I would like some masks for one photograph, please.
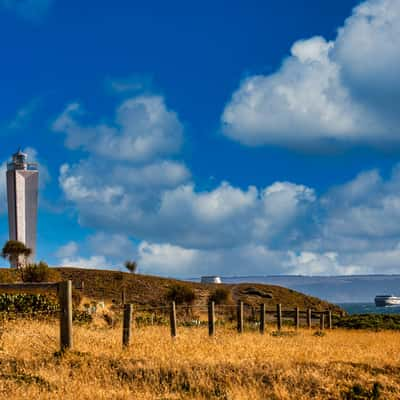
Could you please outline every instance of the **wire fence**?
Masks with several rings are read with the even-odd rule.
[[[179,328],[183,326],[192,328],[208,326],[209,336],[213,336],[218,328],[222,326],[236,330],[241,334],[247,329],[252,330],[259,329],[260,333],[265,333],[267,326],[273,323],[278,333],[285,325],[297,329],[304,326],[312,328],[317,320],[319,329],[332,328],[332,320],[334,316],[332,310],[302,310],[298,307],[287,309],[282,309],[282,305],[277,303],[275,308],[267,308],[266,304],[252,305],[240,301],[236,304],[216,304],[212,302],[205,304],[190,304],[190,303],[153,305],[116,304],[106,309],[102,301],[102,312],[97,313],[97,308],[83,311],[73,307],[72,300],[72,281],[53,283],[0,284],[0,288],[21,291],[25,291],[32,288],[44,291],[56,290],[58,299],[57,307],[47,303],[43,300],[38,303],[30,303],[27,309],[20,307],[26,307],[25,298],[16,296],[18,306],[7,303],[9,299],[5,296],[3,306],[0,310],[0,322],[19,318],[42,319],[59,319],[61,352],[72,347],[72,324],[91,322],[94,314],[103,318],[111,327],[116,328],[122,323],[123,346],[127,346],[130,341],[132,327],[139,329],[146,326],[163,325],[169,325],[172,338],[177,336]]]

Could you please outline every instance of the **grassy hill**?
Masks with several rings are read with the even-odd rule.
[[[224,287],[230,292],[233,302],[241,300],[250,305],[266,303],[267,308],[273,308],[277,303],[281,303],[283,308],[298,307],[302,309],[311,308],[317,310],[324,310],[328,309],[339,310],[339,307],[314,297],[308,296],[298,292],[278,286],[258,284],[237,284],[227,285],[203,284],[164,278],[153,276],[113,271],[73,268],[57,268],[63,279],[71,279],[78,288],[83,280],[84,284],[83,293],[86,297],[101,300],[109,300],[120,301],[123,288],[125,288],[126,300],[135,304],[157,306],[167,304],[166,295],[170,287],[177,284],[186,285],[194,290],[196,297],[196,304],[201,305],[207,304],[208,297],[214,292],[217,287]]]
[[[223,287],[228,291],[232,302],[242,301],[251,306],[255,306],[265,302],[267,309],[274,309],[277,303],[281,303],[284,309],[298,307],[303,310],[309,308],[319,311],[330,309],[336,311],[341,310],[338,306],[304,294],[280,286],[248,283],[216,285],[182,281],[154,276],[138,274],[133,274],[117,271],[62,267],[64,268],[52,268],[53,279],[72,280],[74,288],[80,288],[83,281],[83,289],[78,290],[82,296],[95,300],[120,303],[123,290],[125,290],[126,301],[139,305],[156,306],[162,306],[167,304],[166,294],[171,287],[178,284],[190,287],[195,293],[195,305],[206,305],[209,297],[217,287]],[[12,271],[8,269],[0,269],[0,280],[12,282]]]

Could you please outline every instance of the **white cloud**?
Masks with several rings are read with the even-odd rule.
[[[284,267],[283,260],[289,260],[288,254],[284,252],[272,251],[263,246],[250,244],[242,246],[224,249],[211,249],[207,250],[191,249],[184,248],[166,243],[151,243],[144,241],[138,245],[138,262],[140,269],[143,273],[148,273],[186,277],[215,274],[226,275],[242,275],[247,273],[254,274],[270,274],[281,273]]]
[[[289,270],[291,274],[308,275],[345,275],[365,273],[365,267],[363,271],[363,266],[357,265],[344,265],[339,262],[337,253],[333,252],[322,253],[316,253],[303,251],[297,254],[289,250],[289,260],[285,262],[285,267]]]
[[[59,247],[55,254],[58,261],[58,265],[64,266],[88,268],[113,269],[117,268],[122,270],[125,260],[136,260],[138,256],[137,246],[126,236],[119,234],[107,234],[101,231],[90,235],[80,244],[74,241],[71,241]]]
[[[390,119],[393,126],[398,125],[398,119],[400,95],[400,83],[398,77],[398,72],[400,64],[400,50],[398,44],[398,38],[400,34],[400,0],[371,0],[363,3],[354,9],[352,16],[347,19],[344,26],[339,31],[333,56],[336,61],[340,64],[342,77],[346,86],[350,87],[353,94],[359,102],[367,104],[370,108],[378,110],[383,117]],[[397,130],[390,134],[396,134]]]
[[[77,243],[73,241],[71,241],[62,246],[57,250],[55,255],[59,258],[68,258],[76,256],[79,248]]]
[[[226,135],[247,145],[271,144],[291,147],[318,148],[335,143],[348,144],[356,142],[382,146],[386,143],[400,142],[399,126],[400,120],[400,85],[397,78],[397,72],[400,67],[400,51],[396,41],[400,31],[400,0],[370,0],[357,7],[341,29],[336,40],[331,43],[319,36],[297,42],[292,46],[291,55],[283,63],[282,67],[274,74],[251,76],[243,81],[226,106],[222,116],[223,131]]]
[[[62,258],[60,263],[62,267],[72,267],[87,268],[104,269],[108,269],[111,267],[107,263],[105,256],[97,256],[95,255],[88,258],[80,257],[68,257]]]
[[[128,260],[135,259],[137,255],[137,251],[135,246],[129,238],[123,235],[119,234],[114,234],[110,235],[103,232],[98,232],[88,238],[89,245],[92,251],[97,254],[100,254],[108,258],[115,260],[123,261]]]
[[[332,237],[345,237],[380,241],[385,240],[391,247],[400,234],[400,166],[396,165],[388,179],[384,180],[376,170],[361,173],[353,180],[328,192],[321,201],[327,215],[324,221],[323,231],[325,236]]]
[[[183,128],[175,112],[167,109],[163,98],[159,96],[142,95],[125,100],[117,109],[114,122],[111,124],[103,123],[87,126],[80,123],[77,118],[83,113],[79,104],[75,103],[69,105],[53,124],[53,131],[66,133],[66,146],[71,149],[83,149],[104,158],[115,160],[124,160],[134,162],[146,162],[157,157],[174,154],[179,150],[181,145]]]
[[[96,177],[84,164],[72,167],[66,165],[61,168],[60,183],[67,199],[76,205],[82,224],[111,232],[122,232],[130,236],[154,242],[169,242],[176,245],[197,248],[213,248],[239,245],[252,240],[263,244],[278,239],[278,234],[285,243],[298,239],[301,234],[299,230],[300,222],[315,199],[313,191],[304,186],[287,183],[277,183],[261,191],[251,186],[245,189],[236,188],[226,182],[209,191],[197,191],[193,183],[178,184],[172,188],[160,187],[159,182],[146,181],[149,186],[144,191],[142,184],[138,186],[123,178],[115,178],[115,172],[111,167],[110,174],[100,174],[98,168]]]
[[[313,188],[291,182],[272,182],[264,187],[237,187],[227,182],[222,182],[207,190],[198,187],[185,164],[172,158],[170,153],[163,155],[156,151],[139,158],[111,157],[96,146],[110,133],[116,141],[125,134],[123,129],[107,124],[90,124],[82,128],[68,110],[56,120],[55,128],[67,132],[67,146],[87,150],[88,156],[74,164],[64,164],[60,170],[59,183],[66,199],[76,210],[81,225],[97,230],[96,234],[88,238],[82,255],[78,253],[60,258],[65,263],[120,267],[127,258],[137,260],[141,272],[183,276],[217,273],[226,275],[283,273],[316,274],[322,275],[393,271],[400,232],[400,166],[395,167],[391,175],[385,179],[377,170],[363,172],[350,181],[329,189],[326,193],[318,194]],[[337,68],[331,65],[333,45],[320,38],[310,42],[300,42],[293,46],[293,58],[287,65],[304,64],[304,76],[315,73],[314,68],[326,68],[338,79]],[[332,113],[332,122],[339,114],[351,111],[351,104],[344,110],[335,111],[335,101],[330,110],[318,109],[321,99],[314,99],[312,105],[317,113]],[[150,113],[142,110],[138,114],[139,125],[148,126],[151,135],[153,125],[142,115]],[[134,116],[129,113],[129,122],[123,126],[135,126]],[[177,125],[182,126],[174,112],[163,108],[165,113],[175,116]],[[295,90],[291,99],[297,101]],[[330,102],[333,97],[329,95],[325,100]],[[323,117],[319,123],[326,123]],[[352,111],[348,121],[354,116]]]

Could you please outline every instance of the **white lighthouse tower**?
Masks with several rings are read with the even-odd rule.
[[[8,205],[9,237],[10,240],[17,240],[25,244],[26,247],[30,248],[32,252],[27,262],[34,260],[36,249],[37,214],[38,202],[38,172],[37,163],[27,163],[27,154],[19,150],[12,156],[12,162],[7,164],[7,195]],[[12,267],[17,267],[17,265],[12,265]]]

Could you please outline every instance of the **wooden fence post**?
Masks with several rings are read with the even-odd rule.
[[[330,309],[328,312],[328,326],[331,331],[332,328],[332,312]]]
[[[237,307],[237,329],[239,333],[243,333],[243,327],[244,323],[243,318],[243,302],[241,301],[239,301]]]
[[[122,288],[121,297],[121,303],[124,305],[126,302],[126,292],[125,287]]]
[[[277,327],[278,331],[281,330],[282,326],[282,313],[281,304],[277,304]]]
[[[171,335],[172,337],[176,337],[177,335],[177,326],[176,315],[176,311],[175,302],[173,301],[171,305],[170,316],[170,321]]]
[[[215,333],[215,312],[214,301],[210,301],[208,307],[208,324],[209,336],[213,336]]]
[[[124,304],[123,319],[123,346],[125,347],[129,346],[131,337],[131,333],[132,315],[132,304]]]
[[[300,325],[300,312],[299,307],[296,307],[295,310],[295,316],[294,320],[295,324],[295,328],[296,330],[299,329]]]
[[[73,344],[72,333],[72,280],[67,280],[69,281],[60,282],[58,288],[58,292],[60,308],[60,339],[61,351],[67,350],[72,348]]]
[[[265,308],[265,303],[263,303],[262,305],[261,303],[260,314],[260,333],[263,334],[265,333],[265,313],[266,315]]]
[[[326,313],[322,312],[320,314],[320,329],[321,331],[324,330],[325,320],[325,314]]]
[[[312,311],[313,310],[309,309],[307,311],[307,325],[310,330],[312,327]]]

